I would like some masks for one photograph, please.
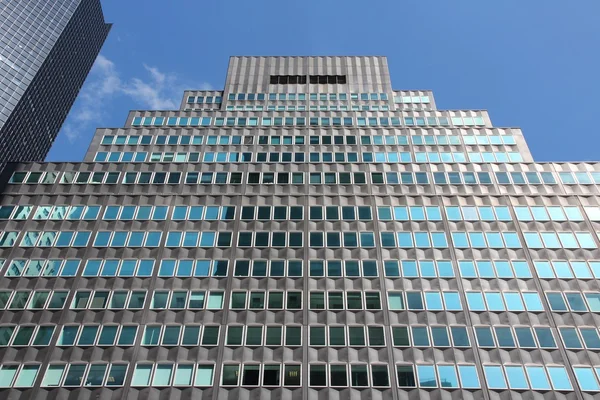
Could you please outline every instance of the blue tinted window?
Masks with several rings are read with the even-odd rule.
[[[548,367],[548,375],[550,375],[550,381],[552,381],[552,385],[555,390],[573,390],[573,387],[565,369],[565,367]]]
[[[556,311],[567,311],[567,307],[563,297],[562,294],[558,293],[547,293],[546,295],[548,299],[550,306],[551,310]]]
[[[530,389],[526,379],[524,371],[522,366],[506,366],[506,373],[511,390],[512,389]]]
[[[453,232],[451,233],[452,237],[452,240],[454,244],[454,247],[459,248],[467,248],[469,247],[469,243],[467,239],[467,236],[465,232]]]
[[[495,344],[491,328],[489,327],[475,327],[475,332],[478,344],[481,347],[495,347]]]
[[[600,386],[596,377],[592,369],[588,367],[573,367],[578,384],[583,391],[596,391],[600,390]]]
[[[532,389],[537,390],[550,390],[551,388],[548,378],[543,367],[531,366],[526,366],[526,371],[530,381]]]
[[[484,365],[484,369],[485,377],[487,384],[490,389],[506,389],[507,387],[506,381],[504,375],[500,366],[496,366]]]
[[[462,310],[462,305],[461,303],[459,294],[456,292],[443,292],[443,297],[445,304],[445,308],[450,311],[457,311]]]
[[[430,343],[428,333],[428,328],[426,327],[414,327],[414,326],[410,329],[412,330],[413,344],[414,346],[419,347],[429,347]]]
[[[385,276],[393,277],[400,276],[400,270],[398,267],[398,261],[394,260],[387,260],[383,263],[385,270]]]
[[[541,300],[538,293],[536,292],[523,292],[522,294],[525,305],[528,311],[540,312],[545,310],[544,309]]]
[[[469,309],[472,311],[485,311],[486,309],[482,293],[480,292],[467,292],[466,295]]]
[[[438,371],[441,387],[453,388],[457,388],[459,387],[458,383],[458,379],[454,365],[438,365]]]
[[[437,387],[437,379],[434,366],[428,365],[417,365],[417,371],[419,386],[422,387]]]
[[[461,387],[468,389],[477,389],[481,387],[476,367],[472,365],[458,365],[458,370],[461,382]]]

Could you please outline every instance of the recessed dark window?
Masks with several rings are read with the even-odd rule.
[[[270,78],[270,84],[305,84],[307,83],[307,79],[306,75],[271,75]]]
[[[346,76],[342,75],[310,75],[310,83],[313,84],[346,84],[347,82]]]

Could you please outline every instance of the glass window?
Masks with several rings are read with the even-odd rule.
[[[16,375],[18,369],[18,365],[4,365],[0,371],[0,387],[8,387],[12,386],[13,381]]]
[[[530,327],[515,327],[515,333],[520,347],[525,348],[533,348],[537,347],[533,334]]]
[[[301,366],[299,365],[292,365],[286,364],[288,365],[284,365],[284,383],[283,381],[284,386],[299,386],[301,382],[301,378],[300,374]]]
[[[466,294],[467,298],[467,302],[470,310],[473,311],[485,311],[486,309],[484,302],[482,293],[480,292],[467,292]]]
[[[407,327],[392,327],[392,334],[393,344],[394,346],[398,346],[405,347],[410,346],[410,339]]]
[[[443,310],[444,308],[442,304],[442,300],[441,296],[439,292],[425,292],[425,300],[426,308],[429,310]],[[409,303],[409,309],[410,307],[410,302]],[[409,301],[410,301],[410,297],[409,296]]]
[[[274,365],[265,364],[263,370],[263,386],[280,386],[280,374],[281,366],[276,364]]]
[[[458,379],[454,365],[438,365],[437,369],[440,381],[441,387],[453,388],[457,388],[459,387],[458,383]]]
[[[477,371],[475,366],[471,365],[458,365],[458,371],[462,387],[468,389],[477,389],[481,387]]]
[[[105,376],[108,364],[92,364],[88,372],[85,382],[85,386],[101,386],[104,380],[104,376]]]
[[[550,306],[551,310],[556,311],[567,311],[567,307],[563,297],[561,293],[557,293],[549,292],[551,293],[546,293]]]
[[[537,339],[541,348],[557,348],[552,332],[551,328],[535,327],[534,330],[536,334]]]
[[[525,374],[522,366],[505,366],[506,373],[506,377],[507,375],[509,385],[511,389],[523,390],[524,389],[529,389],[529,385],[525,376]]]
[[[392,292],[388,293],[388,301],[390,310],[403,310],[404,308],[404,300],[401,292]]]
[[[214,366],[210,365],[201,365],[203,364],[197,366],[196,373],[194,384],[196,386],[212,386],[213,377],[214,371]]]
[[[414,370],[412,365],[398,365],[396,366],[398,385],[400,387],[416,387],[416,382]]]
[[[389,380],[388,368],[387,365],[371,365],[372,386],[377,387],[386,387],[390,385]]]
[[[487,384],[490,389],[507,389],[507,386],[501,366],[484,365],[484,372]]]
[[[450,345],[450,341],[448,335],[448,333],[446,327],[439,327],[433,326],[435,327],[431,327],[431,332],[433,341],[433,345],[436,347],[449,347]]]
[[[564,343],[565,343],[565,347],[572,349],[579,349],[583,348],[582,344],[577,333],[576,328],[563,327],[558,329],[560,333]]]
[[[435,370],[434,366],[430,365],[417,365],[417,373],[419,385],[421,387],[437,387],[437,379]]]
[[[499,347],[508,348],[512,348],[516,347],[516,346],[512,331],[510,327],[500,326],[495,326],[494,329],[498,343]]]
[[[466,327],[455,326],[450,327],[452,337],[453,345],[456,347],[470,347],[470,342]]]
[[[477,339],[478,345],[481,347],[495,347],[494,336],[493,338],[491,327],[476,327],[474,328]]]
[[[543,367],[533,366],[527,366],[525,367],[527,375],[531,384],[532,389],[537,390],[550,390],[551,388],[548,378]]]
[[[503,311],[506,309],[503,301],[501,293],[497,292],[484,292],[484,295],[486,300],[487,306],[490,311]]]
[[[14,384],[14,387],[32,387],[34,383],[37,376],[40,365],[24,365],[19,373],[17,378]],[[10,369],[10,365],[8,368],[5,365],[0,372],[6,369]],[[4,384],[0,380],[0,385]]]
[[[583,339],[585,343],[587,348],[596,349],[600,348],[600,337],[596,328],[580,328],[580,332]]]
[[[49,366],[44,376],[42,383],[42,387],[57,387],[60,383],[63,376],[66,365],[49,365]],[[0,386],[6,386],[3,384],[4,372],[4,368],[0,373]]]
[[[364,387],[368,386],[368,369],[366,365],[362,365],[353,364],[351,367],[351,387]]]
[[[428,327],[423,327],[413,326],[411,328],[413,341],[413,345],[417,347],[429,347],[430,345],[429,337],[428,332]]]
[[[547,369],[552,385],[555,390],[564,390],[569,391],[574,389],[571,384],[568,376],[564,367],[555,366],[557,367],[548,367]]]
[[[573,369],[577,380],[580,387],[583,391],[600,391],[600,386],[592,368],[586,367],[574,367]]]
[[[83,376],[87,365],[79,364],[73,364],[69,367],[63,386],[81,386],[83,382]]]
[[[322,364],[323,365],[317,365],[313,364],[309,366],[309,386],[326,386],[327,379],[326,378],[326,365]]]
[[[238,385],[239,380],[239,364],[235,364],[233,365],[224,365],[222,375],[222,386],[234,386]]]

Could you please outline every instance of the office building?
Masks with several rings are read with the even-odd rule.
[[[393,90],[385,57],[232,57],[223,91],[186,91],[179,110],[131,111],[124,127],[97,130],[84,162],[16,164],[0,202],[0,397],[14,399],[330,399],[595,399],[600,389],[600,299],[599,206],[600,163],[535,163],[519,128],[495,127],[486,110],[439,110],[429,90]]]
[[[12,0],[3,2],[0,11],[0,170],[7,161],[43,161],[68,114],[110,30],[110,24],[105,24],[100,0]]]

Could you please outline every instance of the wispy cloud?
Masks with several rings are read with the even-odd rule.
[[[205,83],[194,85],[184,83],[175,73],[164,73],[154,66],[142,64],[144,72],[143,77],[135,77],[127,79],[123,79],[115,63],[103,55],[99,55],[67,121],[63,127],[62,132],[72,144],[81,137],[83,132],[93,130],[102,119],[110,102],[121,96],[125,96],[134,101],[133,108],[162,109],[178,109],[179,98],[183,95],[183,90],[195,88],[203,90],[212,90],[211,84]],[[129,110],[123,110],[124,114]]]
[[[176,100],[166,95],[164,88],[176,86],[176,77],[173,75],[168,75],[161,72],[156,68],[143,64],[151,79],[148,82],[138,78],[134,78],[130,81],[121,86],[123,93],[134,99],[138,102],[146,105],[152,109],[171,109],[177,107]]]

